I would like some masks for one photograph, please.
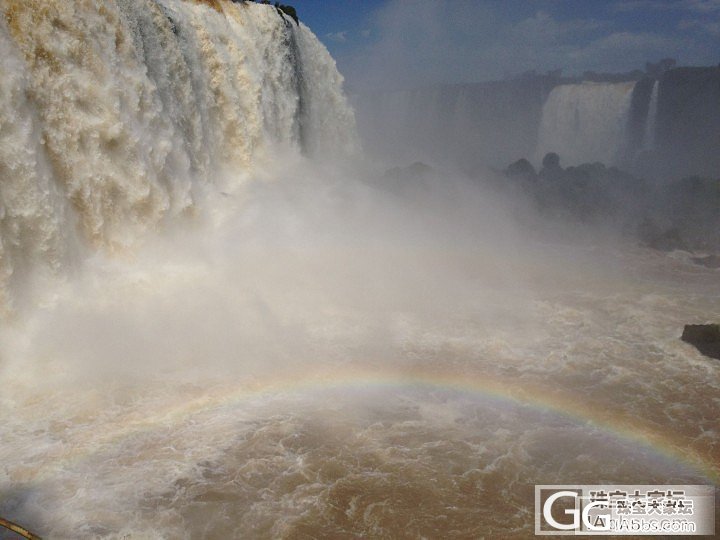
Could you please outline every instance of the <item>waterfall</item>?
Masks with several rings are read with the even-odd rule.
[[[659,82],[657,79],[653,85],[644,132],[642,150],[647,151],[655,150],[655,137],[657,122],[658,99],[659,89]]]
[[[600,161],[607,164],[617,163],[626,141],[626,129],[635,82],[613,83],[584,82],[579,84],[569,84],[557,86],[552,90],[543,106],[536,155],[539,161],[548,152],[555,152],[559,154],[564,165],[577,165],[585,162]]]
[[[355,101],[361,121],[360,130],[370,151],[394,163],[420,161],[440,166],[459,167],[465,170],[479,170],[483,167],[503,168],[522,155],[529,156],[536,150],[536,139],[545,87],[552,81],[544,77],[534,77],[481,83],[447,84],[397,91],[375,92],[357,96]]]
[[[232,187],[273,156],[274,150],[290,148],[314,156],[350,154],[358,147],[354,116],[342,91],[343,80],[327,50],[306,26],[296,24],[273,6],[226,0],[0,0],[0,269],[0,306],[8,305],[7,291],[27,278],[29,268],[55,272],[90,249],[125,250],[144,235],[176,217],[198,210],[201,195],[209,190]]]

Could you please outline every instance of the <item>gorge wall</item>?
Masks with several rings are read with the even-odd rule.
[[[630,169],[646,176],[667,178],[688,175],[720,176],[720,68],[714,68],[673,68],[656,77],[635,78],[631,80],[585,81],[549,76],[537,76],[497,82],[447,86],[375,94],[356,98],[360,130],[368,148],[378,150],[381,155],[439,163],[459,163],[468,171],[484,166],[500,168],[520,157],[528,157],[538,164],[546,152],[557,152],[565,166],[597,161]]]

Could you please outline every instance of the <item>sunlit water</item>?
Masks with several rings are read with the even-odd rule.
[[[249,270],[238,269],[236,285],[223,293],[229,304],[251,289],[258,297],[237,308],[225,306],[198,282],[218,274],[207,264],[173,270],[171,262],[160,272],[169,283],[147,283],[158,275],[105,276],[103,298],[76,299],[33,318],[24,339],[44,341],[43,346],[25,344],[43,373],[3,372],[1,514],[25,523],[51,538],[336,538],[361,537],[396,538],[525,538],[532,535],[534,483],[716,483],[720,453],[720,364],[678,340],[684,323],[711,320],[718,312],[720,288],[717,271],[695,267],[683,259],[639,250],[536,245],[539,265],[574,260],[574,272],[532,271],[534,294],[466,279],[460,299],[448,288],[449,303],[435,302],[432,312],[408,298],[387,300],[395,309],[382,307],[382,278],[349,276],[370,300],[361,303],[354,294],[333,294],[315,273],[322,254],[286,258],[280,270],[268,264],[265,277],[253,278],[253,265],[269,263],[266,254],[247,255]],[[191,295],[194,283],[202,300],[173,300],[179,313],[149,312],[150,333],[137,332],[134,304],[160,306],[184,287]],[[206,323],[192,311],[212,304],[232,320]],[[96,374],[82,356],[106,352],[115,364]],[[448,252],[447,259],[471,272],[473,254]],[[191,324],[202,343],[179,336]],[[362,251],[337,255],[340,268]],[[591,271],[593,260],[604,260],[604,270]],[[290,273],[306,283],[283,283]],[[54,358],[58,350],[70,374]],[[79,338],[83,331],[104,336]]]
[[[584,82],[580,84],[565,84],[557,86],[551,91],[543,106],[536,153],[536,158],[539,163],[547,152],[560,152],[566,165],[578,165],[595,161],[611,164],[617,163],[626,140],[626,132],[635,82],[611,83]]]
[[[443,177],[438,184],[386,189],[375,167],[311,165],[299,153],[325,160],[357,155],[355,121],[333,59],[309,29],[265,5],[224,0],[0,0],[0,398],[0,514],[48,538],[526,538],[532,534],[534,483],[717,483],[720,458],[720,365],[678,340],[684,324],[712,321],[720,308],[719,272],[694,266],[683,257],[642,251],[596,232],[561,242],[512,220],[518,212],[533,222],[522,202],[497,201],[477,186]],[[618,119],[625,116],[629,87],[604,85],[552,92],[575,116],[600,113],[608,121],[588,141],[610,156],[615,150]],[[576,140],[575,121],[559,108],[555,135]]]

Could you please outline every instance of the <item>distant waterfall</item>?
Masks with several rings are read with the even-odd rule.
[[[659,85],[659,80],[656,80],[653,85],[645,127],[642,148],[642,150],[647,151],[654,150],[655,148],[657,121]]]
[[[599,161],[611,165],[619,158],[625,142],[626,128],[631,105],[632,93],[635,82],[613,83],[584,82],[580,84],[570,84],[557,86],[552,90],[543,107],[536,156],[539,161],[548,152],[555,152],[559,154],[564,165],[575,165],[586,162]]]
[[[354,116],[342,91],[342,79],[330,54],[305,25],[295,23],[272,6],[223,0],[0,0],[0,285],[0,308],[9,283],[22,281],[29,267],[55,270],[87,248],[122,249],[169,218],[193,210],[202,191],[214,188],[221,177],[239,180],[242,173],[271,158],[274,147],[296,148],[314,156],[352,153],[357,145]]]

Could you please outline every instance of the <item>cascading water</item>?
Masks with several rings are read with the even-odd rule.
[[[659,89],[659,82],[657,79],[653,84],[645,127],[643,139],[642,150],[647,151],[655,150],[655,146],[657,123],[658,99]]]
[[[0,305],[8,306],[8,290],[27,277],[28,269],[55,271],[88,247],[122,250],[163,222],[196,209],[203,193],[214,189],[230,190],[259,163],[269,160],[275,149],[291,147],[313,155],[346,154],[357,148],[354,117],[342,92],[342,80],[330,55],[305,25],[297,25],[271,6],[225,0],[206,1],[174,0],[103,0],[75,2],[60,0],[1,0],[0,11],[0,163]]]
[[[626,129],[635,82],[615,83],[603,83],[585,82],[580,84],[559,85],[552,90],[543,107],[538,139],[536,157],[539,161],[547,152],[558,152],[564,165],[576,165],[587,162],[599,161],[608,164],[614,164],[620,156],[626,139]]]
[[[273,6],[220,0],[0,0],[0,292],[11,313],[0,320],[0,515],[46,538],[126,540],[268,538],[530,538],[534,528],[534,485],[613,481],[630,484],[717,484],[720,480],[719,365],[677,338],[684,323],[715,320],[720,292],[716,270],[695,267],[679,257],[623,247],[579,231],[578,246],[568,242],[576,226],[562,227],[559,243],[531,213],[522,224],[511,218],[527,206],[472,182],[413,167],[412,180],[379,178],[351,160],[321,165],[299,154],[323,157],[355,151],[355,126],[333,60],[308,29],[285,18]],[[517,156],[533,152],[544,85],[522,82],[395,94],[383,110],[406,124],[392,136],[414,132],[413,143],[435,144],[440,153],[460,139],[451,129],[476,130],[464,150],[483,149],[486,156],[511,139]],[[627,85],[574,85],[551,95],[543,121],[560,129],[562,148],[610,154],[620,136]],[[68,276],[26,298],[23,281],[46,274]],[[660,92],[658,125],[664,124],[672,84]],[[603,145],[584,141],[590,126]],[[423,132],[444,119],[444,130]]]

